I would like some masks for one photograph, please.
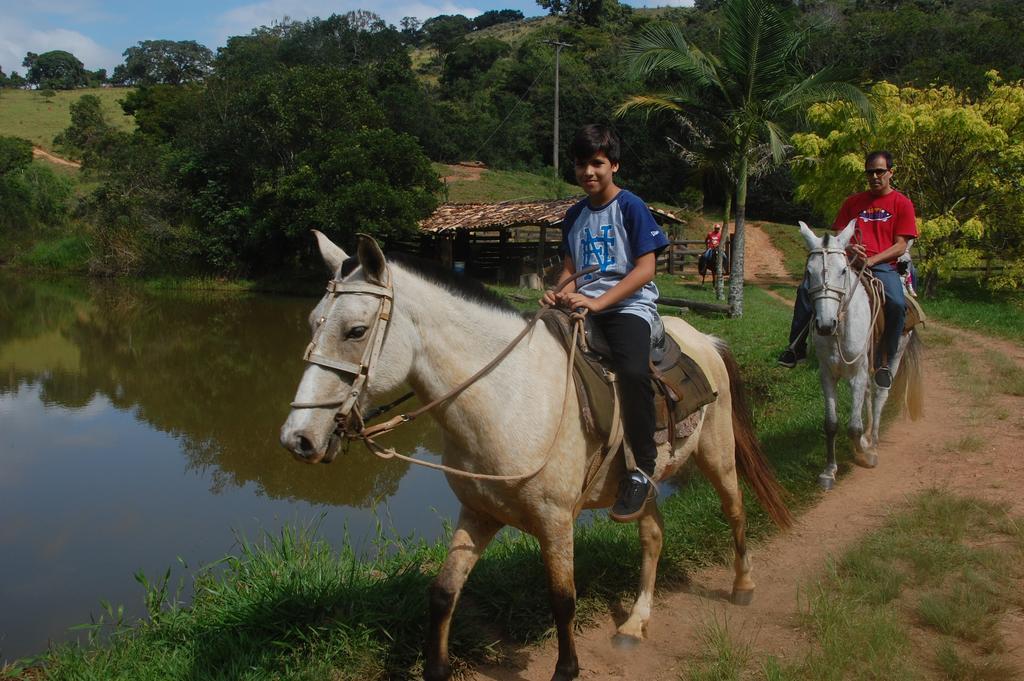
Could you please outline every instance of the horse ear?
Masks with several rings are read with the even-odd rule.
[[[802,221],[799,221],[800,232],[806,243],[808,250],[813,250],[821,247],[821,239],[814,234],[807,224]]]
[[[343,263],[348,257],[344,251],[336,245],[325,235],[317,230],[311,230],[317,240],[318,246],[325,263],[333,275],[337,275]]]
[[[856,218],[849,221],[847,225],[836,237],[840,248],[845,249],[848,245],[854,234],[857,222]]]
[[[379,285],[386,286],[388,277],[385,257],[378,244],[372,237],[359,233],[358,238],[357,256],[367,281]]]

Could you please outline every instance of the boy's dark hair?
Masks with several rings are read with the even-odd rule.
[[[582,127],[577,131],[569,148],[570,154],[574,161],[589,159],[597,153],[603,151],[611,163],[618,163],[620,158],[620,140],[617,134],[607,126],[598,124],[590,124]]]
[[[865,166],[866,166],[880,156],[885,160],[887,169],[891,169],[893,166],[892,154],[886,150],[877,150],[868,152],[865,156]]]

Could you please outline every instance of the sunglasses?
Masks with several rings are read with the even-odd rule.
[[[890,169],[882,169],[877,168],[873,169],[866,169],[864,172],[866,176],[871,177],[878,177],[882,176],[890,171]]]

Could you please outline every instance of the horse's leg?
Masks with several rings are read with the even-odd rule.
[[[544,526],[537,535],[546,569],[551,607],[555,621],[558,641],[558,656],[552,681],[568,681],[578,676],[579,668],[574,639],[574,622],[576,603],[576,595],[574,579],[574,538],[572,513],[567,510],[563,518],[545,517]]]
[[[457,528],[453,535],[444,565],[429,589],[429,606],[430,618],[423,678],[427,681],[443,681],[451,677],[448,650],[448,639],[453,613],[464,583],[483,551],[500,528],[502,524],[463,506],[460,512]]]
[[[873,448],[877,449],[879,442],[879,435],[882,412],[889,396],[890,390],[874,386],[874,395],[872,407],[871,442]],[[897,351],[894,357],[890,359],[890,370],[893,377],[895,377],[897,373],[910,335],[904,334],[900,339]]]
[[[755,584],[752,578],[752,568],[745,541],[745,515],[741,492],[738,482],[735,460],[735,439],[732,427],[732,414],[718,406],[718,401],[707,410],[705,421],[701,429],[700,441],[694,457],[699,468],[715,489],[720,499],[722,509],[731,527],[734,541],[734,580],[731,599],[734,605],[747,605],[752,601]]]
[[[638,527],[642,550],[642,562],[639,593],[626,622],[618,627],[618,635],[635,639],[642,639],[646,625],[650,617],[658,563],[663,543],[663,520],[656,504],[650,503],[645,506],[645,511],[638,521]]]
[[[865,434],[864,416],[864,405],[870,394],[870,374],[865,361],[858,369],[855,375],[850,379],[852,402],[850,419],[847,432],[854,452],[854,460],[859,465],[870,468],[877,466],[877,454]],[[870,416],[867,422],[872,423]]]
[[[833,488],[838,467],[836,461],[835,440],[838,429],[837,402],[837,379],[826,365],[822,365],[819,374],[824,397],[824,430],[826,438],[826,454],[827,460],[825,468],[819,476],[818,481],[821,488],[827,491]]]

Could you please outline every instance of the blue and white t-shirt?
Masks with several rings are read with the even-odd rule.
[[[669,245],[668,240],[641,199],[626,189],[621,191],[605,205],[595,209],[590,206],[588,197],[583,199],[568,210],[562,226],[562,252],[571,255],[577,273],[591,265],[600,265],[599,270],[577,280],[576,290],[590,297],[598,297],[613,287],[634,268],[637,258],[649,252],[659,252]],[[656,301],[660,294],[653,281],[606,311],[624,312],[641,316],[654,326],[653,320],[657,314]]]

